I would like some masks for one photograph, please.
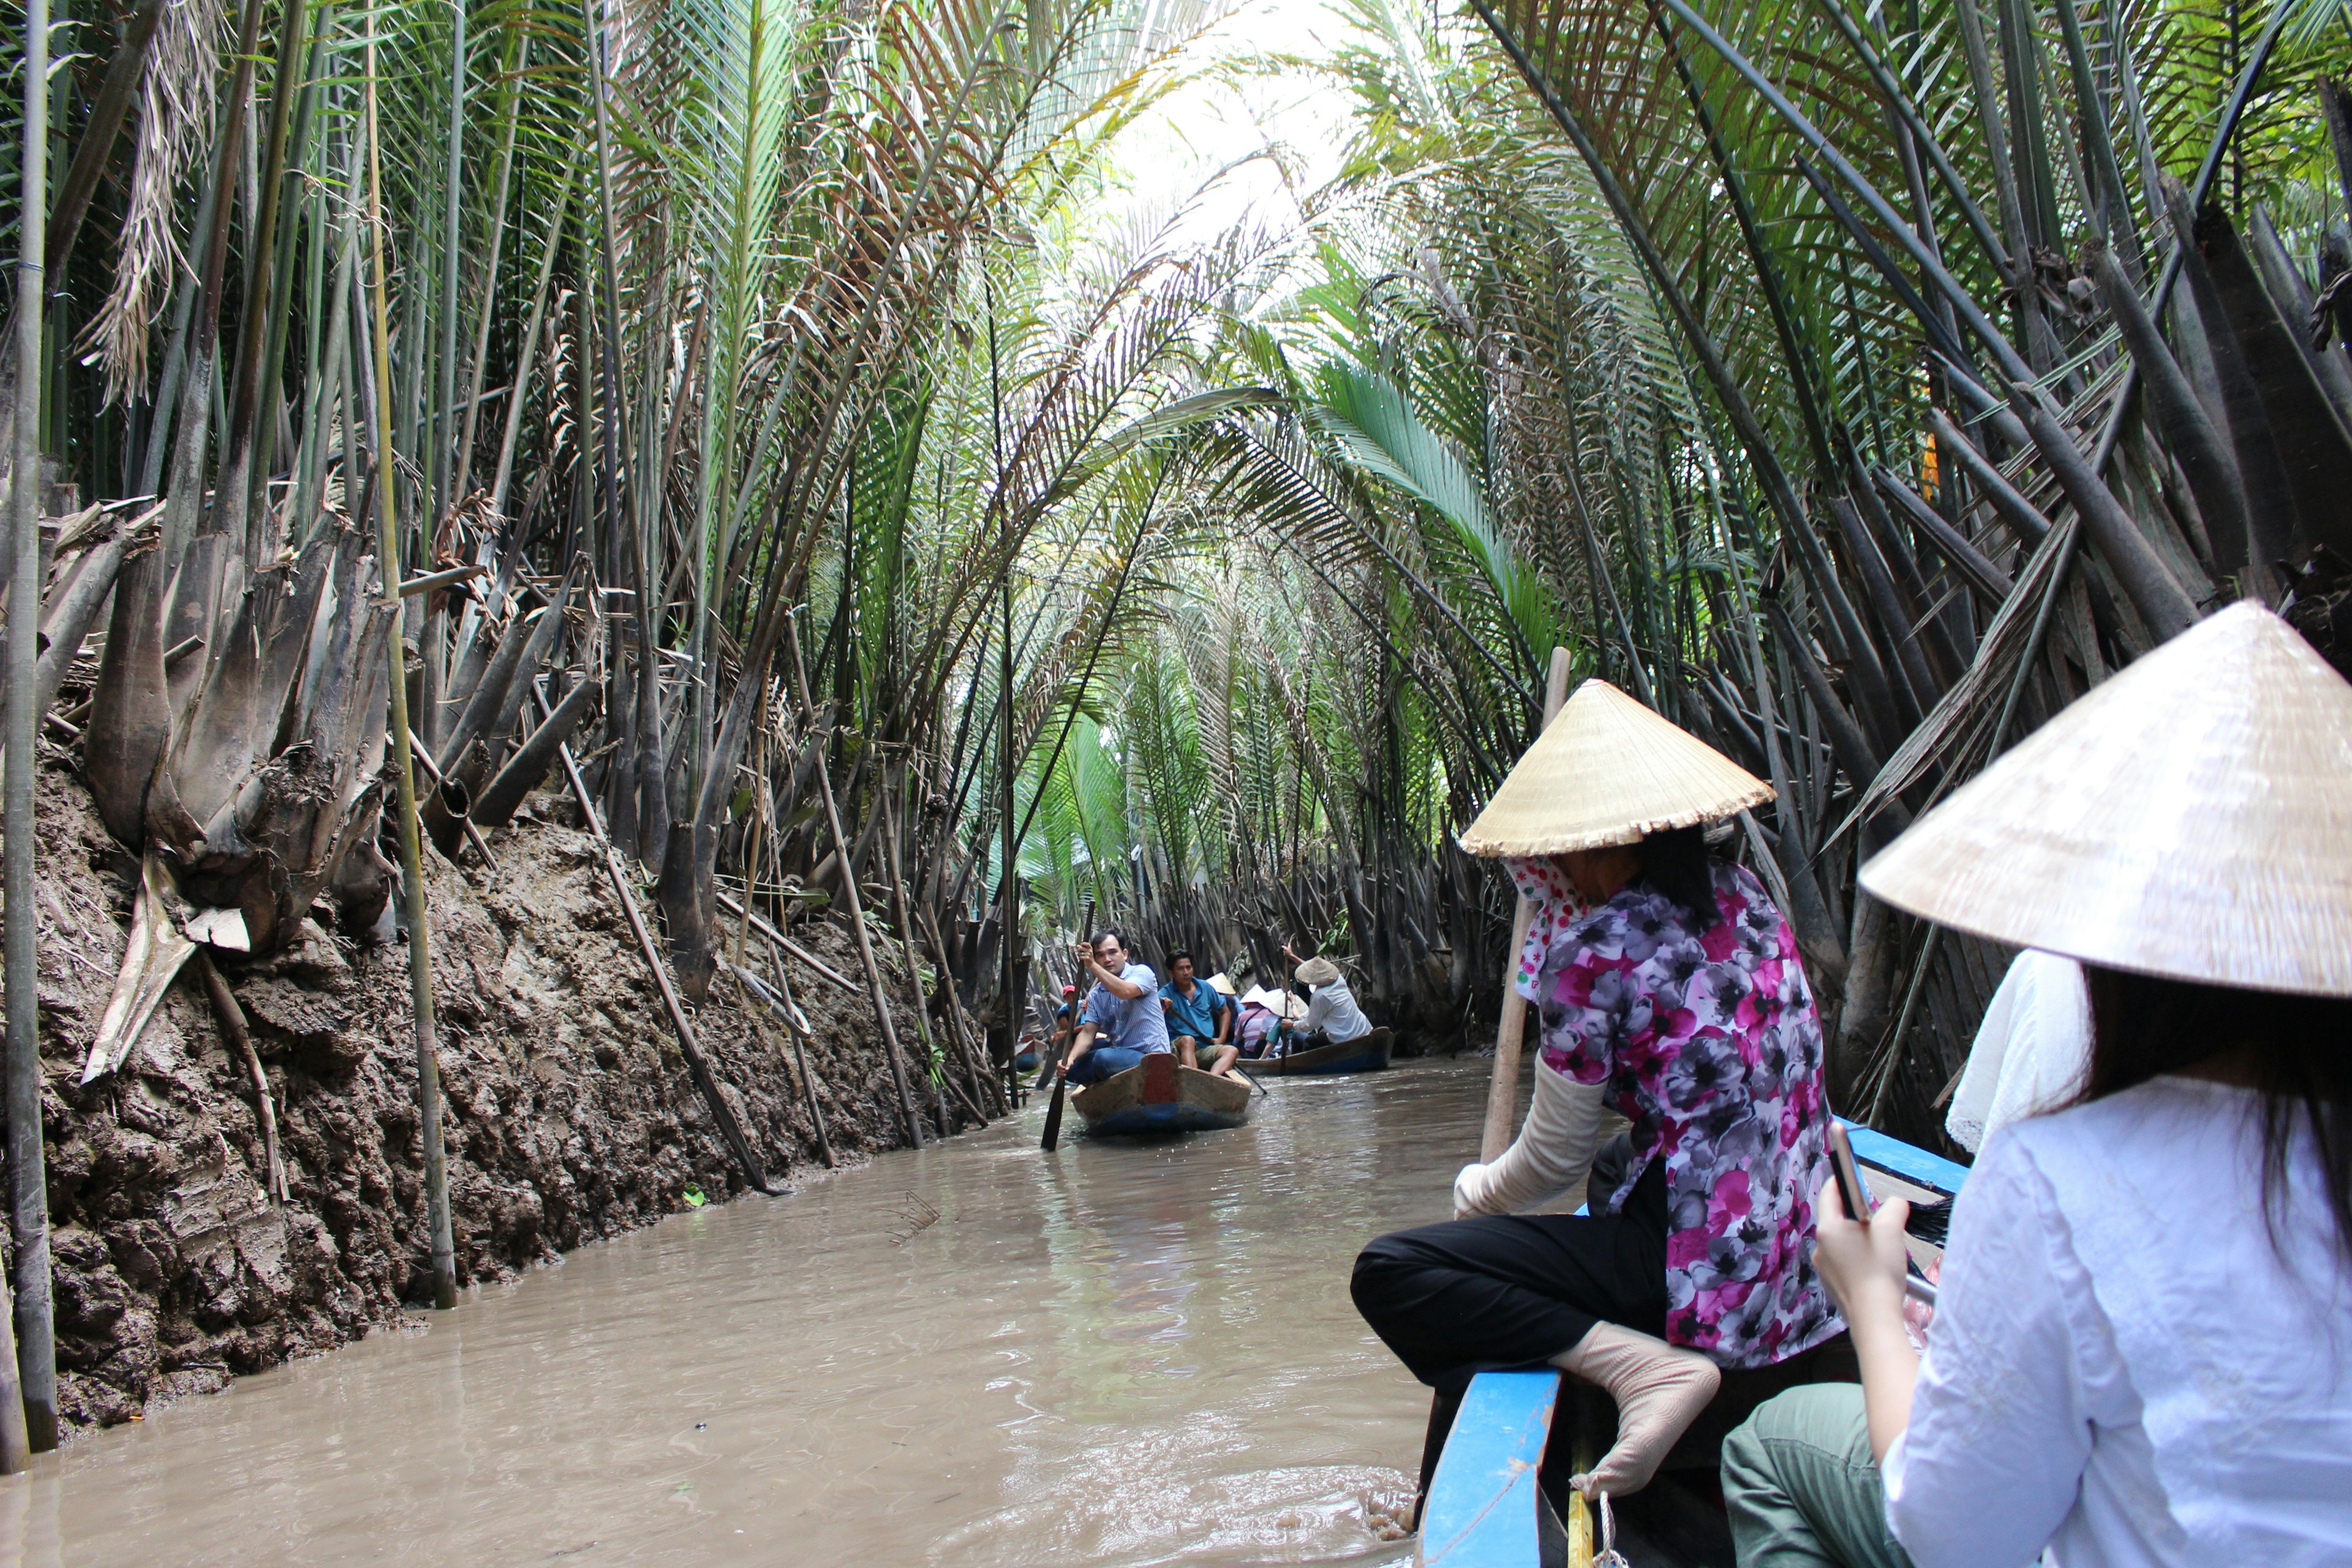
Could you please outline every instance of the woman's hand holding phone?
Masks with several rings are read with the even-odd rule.
[[[1862,1221],[1850,1217],[1839,1188],[1843,1184],[1834,1177],[1823,1184],[1816,1199],[1816,1267],[1851,1323],[1861,1313],[1887,1310],[1899,1317],[1907,1266],[1905,1229],[1910,1209],[1906,1200],[1889,1199]]]

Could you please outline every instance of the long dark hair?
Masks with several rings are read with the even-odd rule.
[[[1648,834],[1638,844],[1643,881],[1685,911],[1692,930],[1702,934],[1720,922],[1721,916],[1715,894],[1711,867],[1703,827],[1696,826]]]
[[[2261,1094],[2258,1107],[2264,1217],[2276,1243],[2290,1197],[2290,1163],[2299,1129],[2307,1129],[2318,1154],[2340,1253],[2352,1259],[2352,1000],[2253,991],[2084,965],[2094,1026],[2088,1077],[2075,1104],[2094,1101],[2228,1051]]]

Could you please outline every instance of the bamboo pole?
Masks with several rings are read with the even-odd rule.
[[[746,918],[751,929],[760,932],[771,944],[807,965],[821,977],[841,989],[854,994],[862,989],[856,983],[824,963],[809,951],[782,934],[772,923],[753,912],[721,888],[714,889],[717,901],[728,910]]]
[[[971,1080],[977,1093],[983,1083],[988,1086],[986,1092],[997,1102],[1000,1113],[1009,1113],[1013,1108],[1002,1080],[995,1074],[985,1072],[982,1065],[985,1053],[985,1041],[976,1054],[964,1030],[961,1006],[955,994],[951,967],[944,943],[928,906],[917,905],[915,910],[924,928],[947,993],[947,1014],[951,1037],[955,1044],[967,1078]]]
[[[776,973],[781,1000],[772,994],[751,970],[737,963],[727,966],[751,994],[777,1014],[785,1025],[801,1080],[804,1099],[818,1142],[821,1157],[829,1170],[837,1164],[807,1061],[803,1040],[814,1035],[792,994],[781,954],[772,946],[768,955]]]
[[[453,1235],[443,1142],[426,904],[415,788],[415,756],[408,710],[399,548],[394,513],[386,257],[378,129],[375,37],[371,28],[365,59],[365,131],[369,165],[368,197],[374,268],[370,288],[376,433],[373,486],[378,515],[379,575],[393,618],[388,646],[390,720],[394,747],[395,787],[418,1067],[418,1096],[423,1136],[430,1257],[436,1308],[447,1310],[457,1305]]]
[[[945,1098],[947,1073],[946,1058],[932,1036],[925,1001],[912,922],[901,864],[893,800],[898,788],[890,769],[884,768],[880,777],[882,836],[902,960],[918,1003],[916,1016],[933,1084],[938,1123],[943,1138],[950,1133]],[[978,1120],[984,1124],[987,1118],[971,1106]],[[959,1086],[959,1099],[964,1098]]]
[[[39,559],[41,394],[48,84],[47,0],[26,0],[23,16],[23,144],[17,274],[15,429],[11,477],[12,572],[8,586],[7,689],[5,748],[5,994],[6,1005],[6,1107],[17,1375],[29,1451],[47,1451],[58,1447],[58,1422],[37,1005],[37,921],[34,889],[37,837],[35,826],[37,641],[42,582]]]
[[[1515,986],[1519,955],[1527,940],[1534,911],[1533,901],[1523,895],[1517,899],[1511,944],[1507,952],[1504,973],[1502,1010],[1497,1031],[1495,1061],[1481,1144],[1481,1161],[1492,1162],[1510,1144],[1517,1127],[1517,1086],[1528,1005]],[[1545,689],[1542,727],[1547,730],[1566,700],[1571,661],[1567,648],[1556,647],[1552,653]]]
[[[558,753],[569,787],[601,852],[604,870],[672,1024],[689,1072],[751,1189],[766,1195],[782,1195],[791,1189],[772,1186],[733,1112],[719,1092],[717,1081],[700,1050],[698,1041],[630,887],[628,874],[606,830],[567,743],[559,745]],[[536,693],[544,721],[551,713],[543,690]]]
[[[884,1039],[887,1060],[911,1145],[919,1150],[925,1143],[892,1014],[866,925],[857,885],[855,847],[844,832],[825,756],[829,737],[821,739],[815,753],[819,784],[826,820],[835,849],[842,863],[842,879],[847,914]],[[804,711],[814,712],[797,636],[797,621],[787,622],[784,633],[792,656],[795,691]]]

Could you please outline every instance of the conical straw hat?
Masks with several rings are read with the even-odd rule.
[[[1637,842],[1646,834],[1721,819],[1774,798],[1771,787],[1603,680],[1585,680],[1522,757],[1460,840],[1465,852],[1485,857],[1548,855]]]
[[[1958,930],[2120,969],[2261,990],[2352,996],[2352,690],[2285,622],[2264,608],[2244,602],[2202,622],[2093,689],[1930,812],[1862,869],[1862,885],[1888,903]]]

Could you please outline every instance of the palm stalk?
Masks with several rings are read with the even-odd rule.
[[[425,1166],[430,1270],[436,1308],[452,1310],[457,1301],[454,1244],[444,1147],[427,908],[417,809],[414,745],[409,719],[400,551],[392,479],[394,448],[391,426],[391,349],[386,297],[388,279],[377,103],[376,44],[372,33],[367,45],[364,79],[368,198],[373,266],[370,285],[373,378],[375,390],[375,498],[379,578],[391,606],[389,702],[395,795],[418,1075],[418,1100]]]
[[[21,203],[14,323],[14,414],[9,488],[11,568],[7,589],[5,817],[6,1113],[16,1407],[0,1417],[0,1469],[22,1469],[24,1453],[54,1450],[59,1436],[43,1119],[38,992],[38,937],[36,899],[37,674],[41,604],[42,344],[47,196],[47,10],[46,0],[26,0],[23,16],[23,143],[19,171]]]

